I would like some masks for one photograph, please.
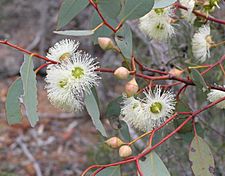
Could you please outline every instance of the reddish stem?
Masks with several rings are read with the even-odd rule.
[[[102,167],[98,169],[91,175],[94,176],[95,176],[100,172],[106,168],[104,167]]]
[[[193,13],[197,16],[199,16],[205,18],[207,20],[213,21],[214,22],[225,25],[225,21],[223,20],[211,17],[197,11],[193,10],[192,13]],[[188,10],[188,8],[184,6],[183,7],[180,3],[176,2],[178,3],[174,3],[175,8],[176,7],[184,10]]]
[[[176,99],[178,102],[180,94],[184,91],[185,91],[188,86],[188,85],[185,84],[184,86],[180,88],[176,96]]]
[[[194,132],[194,136],[197,136],[197,132],[194,118],[192,120],[192,124]]]
[[[134,59],[135,61],[138,65],[141,71],[146,70],[144,71],[149,71],[154,73],[163,74],[161,75],[166,75],[169,73],[167,72],[162,71],[149,68],[145,66],[139,61],[135,58]]]
[[[92,1],[94,0],[89,0],[90,4],[94,7],[99,16],[104,24],[105,25],[115,33],[119,30],[118,29],[116,30],[117,29],[113,29],[115,28],[111,26],[105,19],[99,9],[97,4],[94,2]]]
[[[209,65],[209,69],[208,67],[205,71],[201,72],[201,75],[203,75],[207,73],[212,69],[223,62],[225,59],[225,55],[223,55],[220,60],[219,60],[215,63],[210,66]]]
[[[57,64],[58,62],[51,60],[47,58],[36,53],[33,53],[27,50],[25,50],[25,49],[11,43],[6,40],[0,40],[0,44],[8,45],[9,46],[25,53],[31,55],[35,56],[48,62],[51,62],[53,64]]]
[[[144,176],[143,172],[141,170],[140,163],[139,165],[139,160],[138,159],[134,162],[136,162],[137,171],[139,174],[139,176]]]
[[[48,62],[44,64],[37,68],[35,71],[36,74],[42,69],[51,64],[53,63],[50,62]]]

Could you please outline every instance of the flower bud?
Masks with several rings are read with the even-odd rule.
[[[98,39],[98,43],[100,47],[104,50],[109,50],[115,48],[115,46],[113,42],[110,38],[104,37],[99,37]]]
[[[127,95],[129,97],[133,96],[136,92],[137,94],[137,92],[139,88],[135,78],[134,78],[128,82],[125,86],[125,92]]]
[[[117,137],[113,137],[105,141],[106,144],[112,148],[115,148],[113,149],[118,148],[120,147],[120,146],[124,144],[124,142],[120,139]]]
[[[174,76],[180,77],[181,75],[184,71],[183,70],[179,70],[179,69],[174,68],[170,70],[169,73],[170,74]]]
[[[121,67],[117,68],[114,72],[114,76],[115,74],[116,78],[124,80],[127,79],[130,73],[128,69],[124,67]]]
[[[132,150],[130,146],[126,145],[124,145],[120,147],[119,152],[119,156],[123,158],[130,156],[132,154]]]

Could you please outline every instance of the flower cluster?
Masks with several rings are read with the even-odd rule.
[[[48,97],[50,101],[53,105],[66,111],[75,111],[82,110],[83,104],[83,99],[85,94],[90,92],[91,87],[96,86],[100,77],[96,74],[95,70],[98,68],[97,63],[94,58],[93,58],[88,54],[77,50],[79,43],[71,40],[66,39],[57,43],[51,48],[49,50],[47,57],[60,63],[52,65],[47,66],[47,75],[45,80],[47,84],[46,87],[48,93]]]
[[[171,25],[177,21],[178,20],[172,18],[176,17],[175,15],[175,10],[171,7],[165,7],[167,8],[156,9],[152,10],[144,16],[139,19],[140,22],[139,25],[140,30],[151,38],[160,41],[165,41],[174,36],[175,36],[175,25]],[[192,51],[193,55],[197,62],[202,62],[206,61],[207,58],[210,57],[210,48],[214,47],[216,45],[215,44],[210,34],[210,26],[208,25],[202,25],[198,30],[193,36],[192,41]],[[182,9],[181,10],[181,14],[184,19],[192,24],[193,24],[196,18],[196,17],[194,13],[192,13],[195,7],[196,1],[192,0],[180,0],[180,4],[186,8],[186,10]]]
[[[133,97],[126,98],[128,97],[124,96],[124,98],[123,105],[121,109],[121,114],[126,122],[138,129],[142,131],[148,131],[161,125],[166,119],[172,115],[175,109],[175,103],[176,105],[175,96],[172,92],[168,91],[163,91],[160,86],[158,86],[153,90],[155,91],[149,90],[144,92],[145,98],[141,100],[142,99],[137,99]]]

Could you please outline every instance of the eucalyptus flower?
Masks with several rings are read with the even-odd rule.
[[[175,103],[176,105],[175,96],[171,91],[163,91],[160,86],[158,86],[153,90],[155,91],[149,90],[144,92],[144,93],[146,97],[144,101],[145,102],[143,105],[144,115],[147,120],[146,121],[147,129],[150,130],[161,125],[166,119],[172,115],[175,109]]]
[[[172,13],[170,8],[165,8],[167,9],[156,9],[151,11],[147,14],[141,18],[140,17],[140,22],[139,27],[141,31],[151,38],[154,39],[161,41],[166,40],[174,35],[175,31],[174,28],[171,23],[172,21],[171,15]]]
[[[206,57],[210,57],[210,47],[215,43],[212,40],[210,33],[210,27],[207,25],[202,25],[204,26],[200,27],[197,33],[195,33],[192,39],[192,51],[195,58],[200,62],[203,62],[208,58]]]

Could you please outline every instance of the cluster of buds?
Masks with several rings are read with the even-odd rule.
[[[104,50],[110,50],[112,49],[119,50],[115,45],[113,41],[109,38],[105,37],[102,37],[98,38],[98,43],[100,47]],[[139,88],[135,78],[132,78],[125,86],[125,90],[124,90],[127,95],[127,97],[130,97],[137,93],[137,92]],[[127,80],[130,74],[130,72],[127,68],[120,66],[122,67],[117,68],[114,72],[114,76],[118,79],[123,80]]]
[[[117,137],[113,137],[104,142],[108,145],[108,146],[114,149],[118,149],[119,147],[119,156],[123,158],[130,157],[128,156],[132,155],[132,151],[131,147],[121,140],[121,139]]]
[[[130,97],[136,94],[139,89],[138,85],[134,76],[130,81],[127,82],[125,86],[125,90],[124,90],[128,98],[129,97]],[[123,67],[121,67],[117,68],[114,72],[114,76],[119,79],[123,80],[127,80],[130,74],[130,72],[127,68]]]

